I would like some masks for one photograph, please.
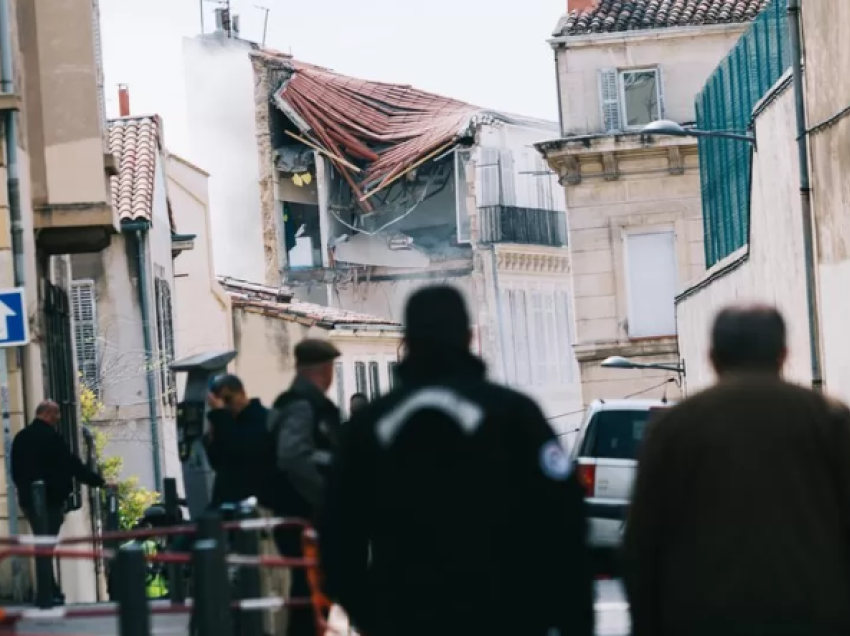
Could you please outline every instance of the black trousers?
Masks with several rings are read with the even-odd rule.
[[[54,536],[58,535],[64,520],[64,511],[62,505],[56,505],[48,504],[47,509],[47,534]],[[37,525],[35,518],[34,510],[28,507],[23,509],[26,518],[34,532]],[[62,592],[55,575],[54,567],[51,567],[52,585],[54,596],[61,596]]]
[[[313,606],[305,607],[290,608],[287,632],[287,636],[317,636]],[[304,558],[301,540],[301,530],[296,528],[277,528],[274,532],[275,543],[281,556],[293,558]],[[291,568],[291,581],[290,598],[299,599],[310,599],[311,593],[306,570],[302,568]]]

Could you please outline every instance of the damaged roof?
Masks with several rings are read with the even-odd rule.
[[[548,128],[552,124],[488,110],[465,102],[420,90],[408,85],[372,81],[346,76],[328,69],[298,61],[284,54],[263,50],[252,54],[262,60],[271,61],[287,76],[274,94],[274,102],[310,142],[320,147],[346,180],[366,212],[371,211],[367,196],[390,185],[413,169],[441,155],[480,125],[500,121]]]
[[[270,316],[329,329],[359,325],[368,325],[377,327],[400,328],[399,323],[377,316],[304,302],[294,299],[292,290],[286,288],[280,289],[227,277],[219,277],[219,282],[230,297],[233,308],[240,307],[255,310]]]
[[[553,36],[567,36],[691,26],[744,23],[754,20],[771,0],[598,0],[589,8],[572,10],[561,19]]]

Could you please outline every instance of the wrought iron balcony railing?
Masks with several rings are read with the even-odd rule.
[[[567,246],[567,233],[565,213],[562,211],[499,205],[478,208],[480,235],[481,243],[515,243],[560,247]]]

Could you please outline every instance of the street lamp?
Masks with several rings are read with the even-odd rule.
[[[678,123],[668,120],[656,120],[642,128],[641,133],[647,135],[663,135],[681,137],[712,138],[722,138],[748,142],[755,145],[755,136],[750,134],[739,133],[727,131],[714,131],[702,130],[690,127],[686,128]]]
[[[680,389],[685,389],[684,383],[686,376],[686,372],[685,361],[661,363],[642,363],[620,356],[612,356],[605,359],[601,364],[602,367],[627,370],[630,369],[649,369],[670,371],[677,374],[678,381],[677,383]]]

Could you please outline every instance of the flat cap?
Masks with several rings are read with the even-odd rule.
[[[339,351],[334,345],[327,341],[318,339],[304,339],[295,346],[294,352],[297,366],[307,366],[323,364],[334,360],[341,355]]]

